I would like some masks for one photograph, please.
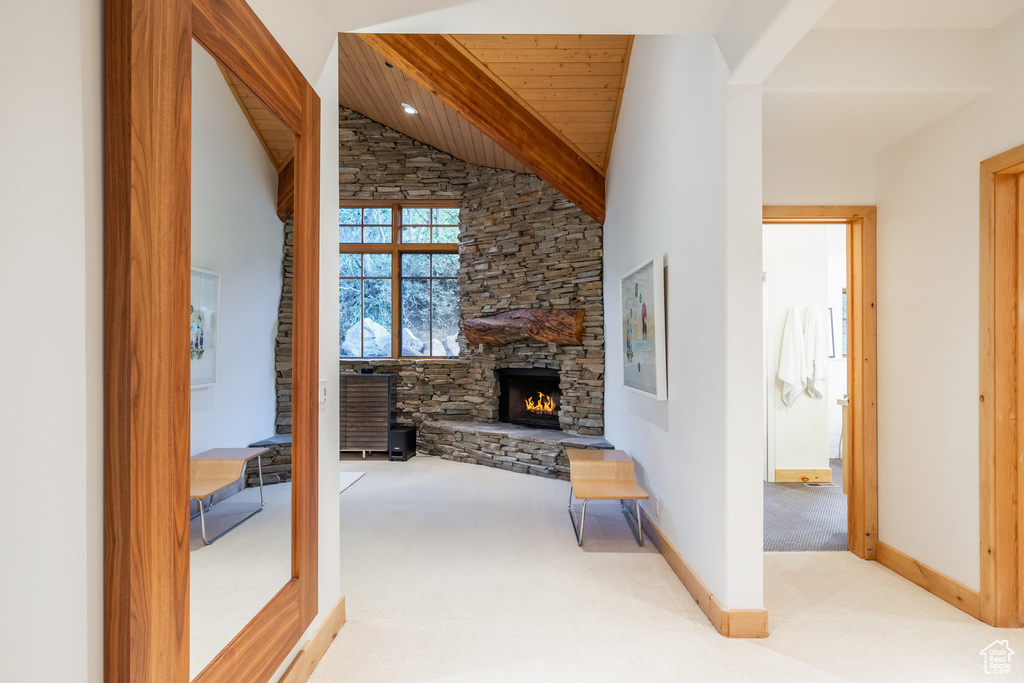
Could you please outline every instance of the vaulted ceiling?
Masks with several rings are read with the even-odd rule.
[[[512,156],[403,71],[388,64],[385,59],[356,34],[339,34],[339,102],[344,106],[417,140],[472,163],[525,173],[525,167]],[[420,112],[417,116],[404,113],[402,103],[410,104]]]
[[[633,37],[622,35],[373,35],[339,34],[339,103],[405,134],[469,162],[512,170],[537,172],[597,219],[603,220],[603,185],[627,72]],[[403,111],[404,102],[420,112],[412,116]],[[460,74],[458,80],[446,80],[455,70]]]
[[[538,118],[556,130],[599,171],[606,171],[633,40],[632,36],[610,35],[453,35],[452,39],[483,66],[493,79],[525,102]]]
[[[602,175],[606,170],[632,44],[633,36],[527,35],[446,35],[450,44],[474,61],[492,80],[526,106],[541,124],[553,130]],[[339,34],[339,95],[341,104],[390,127],[472,163],[523,171],[525,166],[494,143],[401,69],[387,66],[388,60],[355,34]],[[420,111],[420,116],[410,116],[400,107],[404,101]]]

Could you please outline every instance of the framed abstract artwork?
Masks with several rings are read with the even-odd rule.
[[[217,376],[217,359],[219,311],[219,284],[220,276],[215,272],[193,267],[191,271],[190,304],[190,332],[189,339],[191,388],[197,388],[215,384]]]
[[[664,273],[664,256],[656,254],[623,276],[620,282],[623,359],[623,381],[625,386],[632,391],[660,401],[667,400],[666,333]]]

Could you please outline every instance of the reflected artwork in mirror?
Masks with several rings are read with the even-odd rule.
[[[189,608],[190,678],[198,676],[292,578],[291,394],[292,342],[292,218],[278,216],[279,178],[294,156],[294,134],[233,74],[193,40],[192,59],[192,139],[191,242],[192,288],[217,283],[218,297],[192,292],[201,300],[200,311],[191,311],[190,474],[190,601]],[[211,380],[207,357],[213,340],[217,350],[215,379]]]

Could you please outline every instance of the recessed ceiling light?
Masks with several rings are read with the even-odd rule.
[[[413,115],[418,114],[418,110],[411,105],[403,102],[401,105],[404,111],[408,114]]]

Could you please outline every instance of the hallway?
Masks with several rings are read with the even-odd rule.
[[[765,592],[772,636],[763,640],[729,640],[718,635],[652,545],[637,547],[615,503],[589,506],[585,548],[577,549],[565,508],[569,483],[418,456],[408,462],[344,461],[340,469],[367,473],[341,495],[342,592],[346,596],[348,621],[309,681],[315,683],[342,681],[708,681],[969,680],[985,678],[980,650],[996,639],[1017,636],[983,625],[875,563],[861,561],[848,553],[765,553]]]

